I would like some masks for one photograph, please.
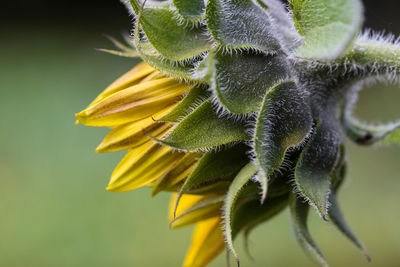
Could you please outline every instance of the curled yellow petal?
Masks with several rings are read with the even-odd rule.
[[[120,77],[111,84],[99,95],[96,98],[89,106],[94,105],[94,104],[115,93],[122,90],[137,84],[153,74],[159,74],[159,72],[154,69],[144,62],[141,62],[132,69]]]
[[[161,135],[166,133],[173,125],[169,123],[157,122],[156,120],[169,112],[174,106],[173,105],[151,117],[148,117],[138,121],[136,121],[118,126],[111,131],[104,139],[101,143],[96,149],[96,152],[102,153],[105,152],[112,152],[119,151],[135,147],[143,144],[146,142],[150,141],[150,137],[148,135],[155,137],[159,137]]]
[[[129,151],[117,166],[112,175],[107,190],[117,192],[122,192],[135,189],[147,185],[151,183],[163,175],[170,167],[176,161],[183,157],[185,153],[173,152],[170,147],[162,146],[156,143],[148,142],[140,146]]]
[[[177,82],[174,78],[163,78],[161,79],[153,80],[139,84],[113,94],[104,99],[76,115],[80,123],[89,126],[115,126],[149,117],[154,114],[177,102],[182,96],[192,85]]]
[[[185,267],[202,267],[206,265],[221,253],[225,249],[225,245],[224,236],[221,227],[221,217],[216,217],[214,218],[208,219],[200,222],[196,224],[192,237],[192,241],[185,258],[183,265]]]

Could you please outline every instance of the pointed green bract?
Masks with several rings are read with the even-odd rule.
[[[200,81],[211,86],[213,82],[215,73],[214,68],[214,54],[210,52],[196,65],[192,74],[192,79]]]
[[[231,225],[233,213],[237,198],[243,188],[257,172],[257,169],[253,163],[249,163],[240,171],[231,184],[227,193],[223,210],[223,215],[225,219],[224,226],[225,224],[225,235],[228,248],[232,253],[238,262],[238,256],[233,246],[232,227]]]
[[[217,53],[215,56],[215,91],[219,101],[229,112],[236,114],[246,114],[254,112],[258,110],[265,94],[275,83],[288,75],[286,60],[280,55],[271,55],[257,54],[250,52],[246,52],[241,54],[225,54]]]
[[[329,209],[329,217],[332,223],[336,226],[338,230],[346,236],[357,248],[361,250],[366,257],[368,261],[370,261],[370,257],[366,251],[365,247],[364,246],[354,234],[346,222],[336,198],[336,194],[332,193],[329,198],[330,203],[331,205]]]
[[[232,147],[223,149],[220,151],[211,151],[206,153],[200,160],[193,171],[186,180],[180,191],[183,193],[194,190],[203,186],[206,186],[216,181],[227,180],[231,180],[243,166],[248,163],[248,158],[246,152],[249,148],[241,143]]]
[[[194,63],[190,62],[186,62],[181,64],[179,63],[168,60],[163,60],[160,56],[155,54],[147,49],[151,47],[147,43],[143,43],[140,41],[136,42],[140,55],[146,62],[148,64],[157,70],[174,77],[185,79],[192,79],[192,74],[194,67]],[[143,46],[147,45],[147,47]]]
[[[154,68],[166,74],[170,75],[174,77],[185,79],[191,79],[193,72],[195,64],[189,61],[184,63],[180,63],[164,59],[154,51],[154,47],[148,42],[140,41],[140,23],[142,15],[142,12],[138,12],[138,13],[134,35],[134,41],[137,51],[145,62]]]
[[[343,139],[338,131],[340,129],[334,119],[325,118],[319,122],[301,154],[300,158],[295,170],[295,179],[296,185],[301,194],[314,206],[315,206],[321,217],[326,218],[329,204],[328,199],[331,189],[331,175],[335,167],[339,153],[339,148]]]
[[[378,125],[380,126],[372,125],[368,125],[360,122],[354,119],[350,116],[344,118],[343,123],[345,127],[347,136],[352,140],[358,144],[365,145],[369,145],[377,143],[384,144],[400,144],[400,121],[395,123],[384,125]]]
[[[228,118],[220,117],[216,112],[210,100],[207,100],[194,111],[179,123],[175,129],[165,138],[161,141],[162,143],[175,148],[190,151],[196,151],[216,147],[234,142],[248,140],[249,138],[245,130],[245,125],[243,122]]]
[[[239,204],[237,208],[234,212],[232,222],[232,235],[234,239],[240,231],[244,231],[245,236],[246,240],[248,236],[252,229],[258,225],[270,219],[281,212],[287,207],[289,198],[287,193],[279,196],[273,197],[268,197],[262,205],[259,200],[254,200],[247,202]]]
[[[311,236],[308,229],[307,222],[308,215],[310,206],[302,199],[298,198],[296,194],[291,194],[290,199],[290,207],[292,222],[295,234],[298,241],[306,253],[311,252],[314,257],[319,261],[321,265],[327,267],[328,265],[323,254],[314,241]]]
[[[219,47],[231,49],[251,48],[270,53],[277,52],[280,48],[280,46],[272,31],[271,22],[268,16],[260,7],[256,5],[250,0],[209,0],[206,9],[206,18],[207,26],[211,35]]]
[[[299,146],[311,131],[312,123],[311,112],[304,96],[304,92],[292,81],[286,81],[278,84],[271,89],[266,95],[263,101],[257,120],[254,137],[254,146],[255,158],[257,166],[260,169],[259,176],[263,185],[263,192],[262,199],[266,198],[266,187],[268,176],[282,165],[286,151],[291,147]]]
[[[199,22],[202,18],[204,14],[205,8],[204,0],[173,0],[174,7],[175,7],[177,12],[181,17],[190,22]]]
[[[363,8],[360,0],[290,0],[290,7],[296,28],[300,34],[304,36],[303,44],[298,49],[296,54],[300,57],[327,60],[331,60],[337,58],[350,44],[358,33],[361,27],[363,19],[362,18]]]
[[[248,147],[243,144],[238,144],[238,145],[218,151],[211,151],[206,153],[200,160],[193,171],[185,181],[180,190],[176,203],[175,212],[182,194],[207,186],[214,183],[226,180],[230,180],[239,172],[242,167],[248,163],[247,151]]]
[[[180,121],[185,117],[191,113],[196,107],[209,98],[211,93],[202,85],[197,85],[192,88],[182,101],[178,103],[176,107],[175,107],[166,115],[159,119],[159,121],[174,122],[176,123]]]
[[[198,28],[191,29],[180,23],[168,6],[164,7],[163,6],[155,8],[149,7],[146,5],[143,10],[140,21],[140,25],[148,40],[157,51],[159,53],[164,57],[170,60],[179,61],[186,60],[200,55],[208,50],[207,38],[204,33],[204,29]],[[137,8],[137,3],[135,5]]]
[[[332,192],[329,197],[330,209],[329,207],[328,213],[330,220],[336,228],[352,242],[366,257],[368,261],[370,261],[370,257],[366,249],[362,243],[355,235],[345,220],[338,202],[337,199],[337,193],[345,178],[345,169],[346,163],[344,147],[343,145],[340,150],[340,154],[337,166],[332,174]]]

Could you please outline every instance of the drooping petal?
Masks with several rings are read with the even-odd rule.
[[[144,119],[119,126],[113,129],[104,139],[100,145],[96,148],[96,152],[113,152],[128,149],[142,144],[151,140],[149,136],[158,137],[161,135],[166,133],[172,126],[172,124],[168,123],[159,122],[155,121],[160,117],[168,113],[173,107],[172,105],[151,117],[148,117]]]
[[[179,208],[176,218],[173,217],[174,208],[178,195],[174,194],[170,202],[169,214],[170,224],[171,228],[176,228],[199,222],[199,221],[211,218],[217,216],[221,214],[221,208],[223,204],[224,196],[220,196],[206,195],[202,196],[196,195],[184,195],[181,200],[182,204]]]
[[[192,237],[192,241],[183,264],[184,267],[202,267],[206,265],[222,252],[225,248],[224,236],[221,227],[221,217],[216,217],[197,223],[194,231]]]
[[[175,162],[181,159],[185,153],[173,152],[171,148],[150,142],[148,142],[138,147],[133,149],[123,158],[114,171],[108,186],[106,190],[117,192],[121,192],[135,189],[149,184],[163,175],[170,167]]]
[[[178,101],[182,96],[192,85],[181,83],[171,78],[164,78],[141,83],[111,95],[76,115],[79,121],[83,124],[89,126],[115,126],[141,119],[148,117]]]
[[[204,196],[199,195],[185,194],[183,195],[182,196],[182,204],[176,211],[177,215],[183,212],[188,209],[189,209],[204,198]],[[169,221],[173,221],[174,217],[175,204],[178,197],[178,193],[173,193],[170,200],[169,205],[169,211],[168,215]]]
[[[147,76],[153,73],[157,72],[156,70],[144,62],[141,62],[132,69],[120,77],[111,84],[99,95],[96,98],[89,106],[94,105],[94,104],[115,93],[122,90],[137,84],[143,80]]]
[[[182,182],[192,172],[195,167],[197,162],[200,158],[202,154],[200,153],[186,153],[184,157],[173,165],[171,167],[167,173],[163,176],[156,180],[152,185],[153,189],[151,194],[154,196],[161,191],[165,190],[169,191],[174,189],[178,183]]]

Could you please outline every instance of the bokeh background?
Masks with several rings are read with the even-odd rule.
[[[74,114],[82,109],[109,83],[136,64],[134,60],[112,56],[95,51],[95,47],[112,47],[101,34],[106,33],[116,36],[130,28],[130,19],[120,1],[8,1],[1,4],[0,31],[0,223],[0,266],[180,266],[190,240],[191,228],[169,231],[167,220],[168,193],[152,198],[148,189],[118,194],[105,191],[109,176],[124,153],[96,154],[94,149],[106,133],[105,129],[74,126]],[[368,248],[373,259],[372,263],[367,263],[354,247],[332,227],[312,214],[310,224],[311,231],[332,266],[400,266],[400,177],[399,172],[400,147],[384,148],[360,148],[349,143],[350,168],[348,181],[341,193],[340,200],[349,223]],[[256,228],[250,237],[250,246],[255,260],[251,261],[244,253],[241,238],[236,241],[242,260],[242,266],[313,266],[294,240],[287,210],[275,219]],[[363,90],[356,113],[367,121],[389,121],[400,117],[400,89],[378,84]],[[400,31],[399,1],[371,0],[366,2],[366,25],[374,29],[390,31],[398,35]],[[223,255],[209,266],[225,266]]]

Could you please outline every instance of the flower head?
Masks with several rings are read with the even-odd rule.
[[[174,228],[195,224],[192,241],[183,266],[204,266],[226,248],[240,261],[232,241],[241,232],[247,234],[257,225],[273,217],[289,206],[296,236],[304,249],[312,251],[322,266],[327,264],[322,253],[311,237],[307,227],[307,216],[311,206],[324,220],[332,223],[368,257],[364,247],[345,222],[336,198],[346,170],[345,136],[362,145],[377,143],[399,143],[400,123],[374,127],[364,124],[354,118],[351,113],[361,82],[373,79],[396,79],[399,72],[400,47],[396,43],[369,36],[356,37],[362,24],[362,4],[357,0],[328,0],[290,1],[291,14],[276,0],[245,0],[173,1],[150,1],[142,3],[134,0],[124,1],[135,17],[134,49],[111,39],[123,51],[103,50],[121,56],[140,56],[144,61],[113,83],[84,110],[75,116],[83,125],[112,127],[111,131],[97,148],[97,152],[129,151],[113,172],[107,191],[122,192],[145,186],[151,187],[153,196],[161,191],[174,192],[170,205],[170,226]]]

